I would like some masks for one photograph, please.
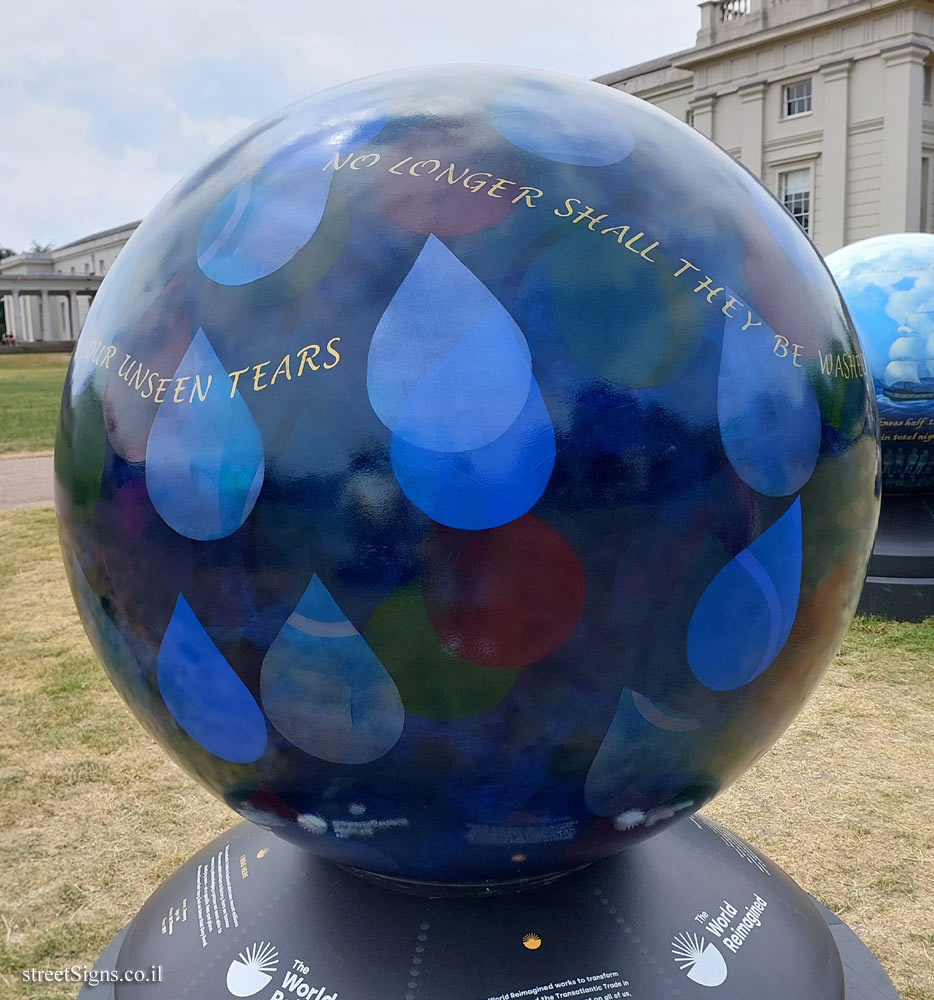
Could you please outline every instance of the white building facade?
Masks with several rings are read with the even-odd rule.
[[[103,231],[45,253],[22,253],[0,260],[0,299],[3,305],[7,338],[26,343],[42,341],[74,341],[79,333],[98,287],[119,253],[139,224],[135,222]]]
[[[930,0],[708,0],[700,5],[701,25],[694,48],[599,77],[598,81],[638,96],[693,125],[758,175],[788,208],[824,255],[848,243],[883,233],[934,230],[932,66],[934,62],[934,2]]]
[[[824,254],[861,239],[885,233],[909,231],[934,232],[934,82],[934,0],[705,0],[695,47],[598,77],[598,81],[638,96],[693,125],[756,173],[788,208]],[[138,222],[101,232],[43,254],[20,254],[0,261],[0,291],[7,333],[19,341],[74,341],[99,284]]]

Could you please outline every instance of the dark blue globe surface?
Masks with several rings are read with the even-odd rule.
[[[879,236],[854,243],[829,255],[826,260],[849,310],[864,350],[880,416],[883,489],[888,493],[934,492],[934,235],[925,233],[903,233]]]
[[[321,93],[255,126],[174,189],[140,226],[100,288],[67,377],[55,460],[63,555],[81,617],[102,662],[139,719],[181,765],[243,815],[337,862],[398,878],[477,882],[555,873],[610,854],[700,807],[758,758],[791,721],[836,651],[860,591],[878,510],[876,413],[855,338],[830,275],[797,224],[749,173],[702,136],[651,106],[600,85],[528,71],[453,67],[380,76]]]

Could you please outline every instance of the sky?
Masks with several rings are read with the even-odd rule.
[[[5,0],[0,51],[0,245],[22,252],[35,240],[59,245],[143,217],[173,184],[204,161],[222,143],[252,123],[317,90],[382,71],[443,63],[492,63],[535,67],[587,78],[692,46],[700,18],[694,0],[330,0],[86,0],[31,0],[30,4]]]

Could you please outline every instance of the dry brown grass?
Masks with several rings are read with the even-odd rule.
[[[154,888],[196,849],[231,825],[231,812],[178,770],[135,722],[97,664],[78,620],[63,574],[51,509],[21,510],[0,515],[0,676],[0,836],[6,861],[0,886],[0,997],[73,998],[75,986],[23,985],[19,975],[23,968],[59,968],[92,962],[111,936],[139,908]]]
[[[830,671],[801,715],[764,759],[705,810],[779,863],[791,876],[849,924],[881,960],[904,1000],[934,999],[934,618],[915,626],[857,618]]]
[[[59,998],[74,996],[74,987],[23,986],[19,970],[90,964],[116,930],[133,915],[156,885],[201,845],[232,824],[232,814],[176,768],[136,724],[94,660],[65,584],[50,509],[33,509],[0,514],[0,826],[5,862],[0,891],[0,997]],[[934,749],[934,622],[913,626],[857,621],[830,673],[803,714],[767,757],[707,811],[759,847],[858,931],[883,962],[905,1000],[934,1000]]]

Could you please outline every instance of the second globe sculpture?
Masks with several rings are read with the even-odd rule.
[[[740,994],[775,964],[786,997],[791,975],[812,980],[814,997],[843,990],[836,951],[819,948],[799,890],[728,833],[686,819],[755,761],[787,726],[828,665],[856,606],[879,508],[876,412],[853,332],[830,275],[796,223],[754,178],[706,139],[658,110],[602,86],[530,71],[453,68],[380,76],[321,93],[252,128],[176,187],[141,225],[101,287],[67,376],[55,466],[64,561],[84,625],[107,671],[142,723],[182,766],[259,828],[243,827],[183,868],[133,921],[120,955],[137,959],[170,938],[168,994],[328,997],[659,996],[731,982]],[[562,898],[591,938],[594,905],[613,932],[599,957],[570,930],[563,946],[540,930],[553,893],[586,893],[588,904]],[[301,849],[415,894],[391,893],[316,861]],[[547,887],[527,888],[627,849],[619,858]],[[513,885],[529,891],[489,901],[474,894]],[[742,879],[772,878],[770,896]]]
[[[934,614],[934,517],[930,501],[934,488],[934,260],[934,235],[923,233],[899,233],[869,238],[835,251],[827,259],[866,352],[865,366],[872,380],[880,416],[883,504],[869,574],[860,604],[862,611],[915,621]]]

